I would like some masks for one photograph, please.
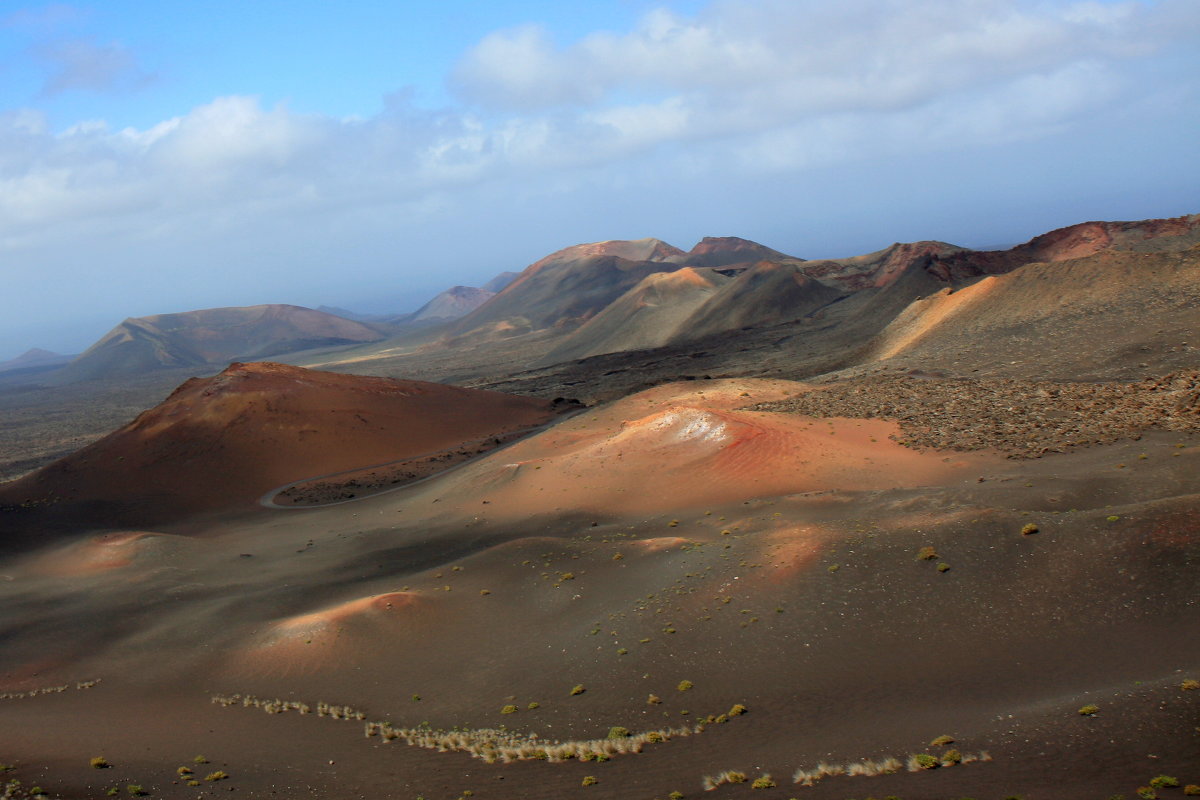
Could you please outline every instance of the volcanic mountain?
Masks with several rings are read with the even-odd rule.
[[[310,309],[289,305],[261,305],[246,307],[218,308],[126,319],[63,369],[58,377],[61,383],[132,375],[163,368],[221,365],[240,359],[252,359],[315,347],[379,341],[384,338],[379,332],[360,323]]]
[[[409,322],[444,322],[460,318],[473,311],[495,296],[495,292],[484,289],[464,286],[454,286],[436,296],[404,321]]]
[[[487,443],[545,422],[554,416],[550,402],[431,383],[328,373],[268,362],[231,365],[216,377],[188,380],[163,402],[112,434],[22,479],[2,486],[3,500],[38,498],[85,511],[93,517],[146,525],[200,511],[249,505],[268,489],[301,479],[443,453],[445,461],[458,450],[476,451],[480,440]]]
[[[732,276],[714,269],[700,269],[685,267],[677,271],[652,273],[573,332],[539,362],[547,364],[604,353],[662,347],[677,336],[682,324],[726,283],[733,280]]]
[[[15,370],[46,368],[62,365],[70,361],[75,356],[63,355],[39,348],[32,348],[16,358],[0,363],[0,372],[5,372]]]
[[[450,333],[456,338],[463,335],[500,337],[555,327],[574,327],[597,313],[649,274],[678,269],[678,265],[667,262],[668,257],[683,255],[682,251],[656,239],[644,239],[632,241],[610,241],[578,245],[555,252],[528,267],[495,297],[457,322]]]
[[[1085,222],[1048,232],[1007,250],[993,251],[965,251],[935,255],[929,270],[946,280],[1004,273],[1028,263],[1061,261],[1080,258],[1108,250],[1135,252],[1176,252],[1185,250],[1200,242],[1200,213],[1176,218],[1121,222]]]
[[[688,252],[672,256],[667,259],[676,263],[699,267],[717,267],[738,264],[747,264],[767,260],[771,261],[800,260],[755,242],[737,237],[705,237]]]

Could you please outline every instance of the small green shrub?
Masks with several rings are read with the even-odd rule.
[[[585,693],[586,689],[582,683],[573,687],[570,692],[570,695],[573,696],[579,695]]]
[[[530,702],[527,706],[527,710],[534,710],[540,707],[540,703],[536,702]]]
[[[141,785],[133,784],[129,784],[126,788],[129,795],[134,796],[145,796],[149,794]]]
[[[1117,515],[1109,515],[1106,519],[1106,521],[1111,523],[1119,520],[1121,518]]]
[[[103,757],[94,757],[90,759],[90,764],[92,768],[101,769],[109,768],[112,765]]]
[[[1189,796],[1200,796],[1200,785],[1194,784],[1190,784],[1184,787],[1184,795]]]
[[[689,680],[686,679],[681,681],[676,687],[678,691],[682,692],[690,690],[695,685]]]
[[[929,743],[931,747],[945,747],[955,742],[954,738],[948,735],[940,735],[934,739]]]
[[[597,778],[593,776],[585,776],[582,780],[582,786],[589,786],[596,785],[598,782]]]
[[[962,761],[962,754],[956,749],[951,749],[944,752],[941,758],[941,763],[947,766],[960,764]]]
[[[777,785],[769,775],[765,774],[754,780],[751,786],[754,789],[766,789],[775,788]]]
[[[1022,527],[1021,532],[1022,535],[1028,535],[1035,534],[1039,532],[1039,528],[1036,524],[1032,523],[1028,523]]]
[[[1149,785],[1155,789],[1166,788],[1176,788],[1180,785],[1179,781],[1175,777],[1164,775],[1159,775],[1149,780]]]
[[[1180,685],[1180,689],[1184,691],[1189,691],[1200,690],[1200,680],[1192,679],[1186,679]]]
[[[740,784],[747,781],[747,776],[743,773],[735,771],[727,771],[725,775],[727,782]]]
[[[1143,800],[1157,800],[1158,796],[1154,789],[1148,786],[1138,787],[1136,791],[1137,796]]]
[[[186,766],[181,766],[176,770],[178,775],[183,776],[189,775],[193,774],[193,770]]]
[[[198,755],[193,758],[193,763],[198,764],[205,764],[210,763],[208,759],[202,755]]]
[[[747,713],[748,709],[745,705],[739,703],[734,705],[727,713],[728,717],[738,716]]]
[[[948,571],[952,568],[948,563],[940,562],[937,566],[938,572],[943,573]]]
[[[631,736],[631,732],[628,728],[621,726],[614,726],[610,728],[607,738],[613,740],[627,738]]]
[[[667,795],[670,800],[683,800],[684,796],[682,792],[677,791],[673,791]]]
[[[499,713],[503,714],[513,714],[517,712],[517,706],[512,704],[504,705]]]
[[[1079,715],[1090,716],[1096,714],[1100,709],[1097,705],[1089,704],[1082,707],[1078,710]]]
[[[928,561],[937,559],[939,556],[934,547],[930,546],[924,546],[918,550],[917,557],[916,555],[917,560],[923,560]]]
[[[204,779],[205,781],[214,782],[229,778],[229,775],[223,771],[219,770],[208,774]]]
[[[927,753],[913,755],[913,762],[921,769],[927,770],[937,768],[940,764],[937,758]]]

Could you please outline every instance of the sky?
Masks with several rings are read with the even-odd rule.
[[[410,311],[451,284],[475,285],[577,242],[654,236],[686,249],[705,235],[738,235],[803,258],[850,256],[902,241],[937,239],[976,248],[1012,244],[1054,228],[1092,219],[1138,219],[1200,213],[1200,2],[1187,0],[802,0],[546,2],[539,0],[375,0],[166,3],[144,0],[35,4],[0,0],[0,362],[33,347],[79,353],[125,317],[259,303],[327,304],[368,312]]]

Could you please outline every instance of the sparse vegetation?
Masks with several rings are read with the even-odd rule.
[[[937,571],[941,573],[945,573],[951,569],[951,567],[948,563],[944,562],[940,562],[937,566]]]
[[[929,744],[932,747],[945,747],[955,742],[954,738],[948,735],[941,735],[933,739]]]
[[[229,775],[225,772],[221,770],[212,772],[205,776],[204,780],[210,782],[214,782],[230,778]]]
[[[145,796],[149,794],[140,784],[130,784],[126,786],[127,793],[132,796]]]
[[[1184,787],[1184,795],[1189,796],[1200,796],[1200,785],[1194,784],[1190,784]]]
[[[1200,680],[1192,679],[1185,679],[1180,685],[1180,689],[1184,691],[1189,691],[1200,690]]]
[[[622,726],[614,726],[610,728],[607,738],[610,739],[622,739],[631,736],[629,729]]]
[[[1092,716],[1099,712],[1100,708],[1093,704],[1083,705],[1078,711],[1078,714],[1084,716]]]
[[[1149,785],[1155,789],[1166,788],[1175,788],[1179,787],[1180,783],[1175,777],[1164,775],[1159,775],[1149,780]]]
[[[90,759],[90,766],[95,769],[102,769],[109,768],[110,766],[109,762],[103,757],[94,757]]]
[[[1023,526],[1021,530],[1021,534],[1026,536],[1038,533],[1039,532],[1039,528],[1036,524],[1032,523],[1028,523]]]
[[[502,707],[500,711],[501,714],[513,714],[518,711],[517,706],[513,704],[509,704]]]
[[[751,785],[752,789],[766,789],[775,788],[777,785],[775,781],[771,778],[769,774],[763,774],[763,775],[755,779]]]
[[[577,684],[571,689],[570,694],[572,696],[583,694],[586,690],[585,686],[581,684]]]
[[[909,767],[910,771],[935,769],[942,764],[935,756],[925,753],[911,755],[909,758]],[[916,769],[912,769],[915,765]]]
[[[916,558],[919,560],[929,561],[938,559],[939,556],[936,550],[933,546],[923,546],[918,550]]]
[[[681,692],[687,691],[693,688],[694,684],[689,680],[685,679],[685,680],[680,681],[676,688]]]
[[[585,776],[582,780],[582,786],[589,786],[596,785],[598,782],[597,778],[593,776]]]

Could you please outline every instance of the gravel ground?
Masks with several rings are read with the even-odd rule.
[[[747,406],[751,410],[795,413],[819,417],[835,416],[894,419],[901,423],[905,445],[950,450],[998,449],[1014,458],[1026,458],[1134,437],[1151,428],[1182,431],[1200,431],[1200,370],[1186,370],[1134,383],[1077,383],[1004,379],[945,379],[908,375],[870,377],[831,384],[785,400]]]

